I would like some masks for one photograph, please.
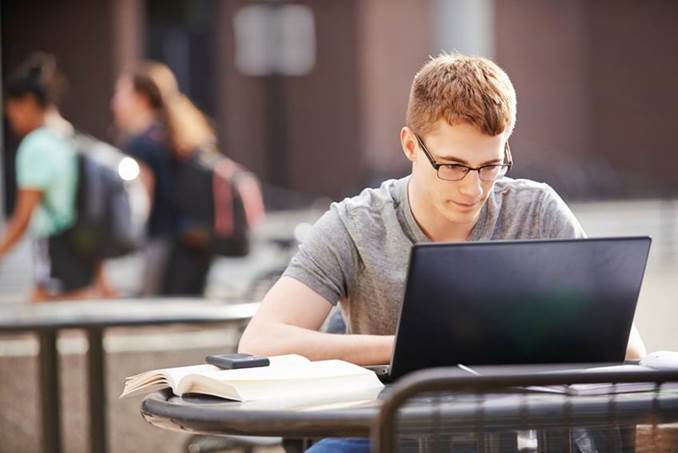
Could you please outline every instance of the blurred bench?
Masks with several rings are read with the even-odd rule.
[[[242,327],[256,312],[258,303],[224,305],[200,299],[177,298],[173,299],[144,299],[94,300],[71,302],[55,302],[35,304],[25,303],[13,303],[3,304],[0,314],[0,333],[34,332],[39,336],[40,350],[39,354],[40,412],[42,423],[42,445],[45,452],[62,452],[62,442],[60,413],[61,387],[59,383],[59,360],[56,343],[59,330],[67,329],[80,329],[86,332],[88,342],[87,365],[90,432],[90,451],[95,452],[107,452],[105,365],[105,353],[103,345],[104,329],[111,327],[130,327],[187,324],[235,323]]]

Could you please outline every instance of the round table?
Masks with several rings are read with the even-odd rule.
[[[369,437],[379,418],[381,407],[398,384],[383,390],[377,389],[336,399],[331,394],[320,398],[290,397],[267,401],[237,402],[200,395],[175,396],[168,390],[150,394],[144,399],[141,410],[143,417],[150,423],[161,428],[208,435],[271,436],[294,439],[334,437]],[[544,432],[558,428],[564,410],[568,412],[570,426],[585,427],[610,423],[611,409],[620,427],[641,424],[650,416],[665,423],[678,421],[678,390],[674,387],[666,391],[629,393],[614,395],[587,395],[566,397],[561,394],[520,391],[496,394],[454,394],[449,399],[415,398],[403,410],[400,420],[415,426],[424,426],[431,419],[432,407],[436,407],[436,417],[443,417],[450,422],[451,432],[460,433],[470,432],[479,426],[483,426],[483,432],[509,444],[516,441],[505,437],[506,433],[525,429],[525,409],[527,403],[532,417],[529,428]],[[517,368],[523,372],[544,367],[486,367],[495,370],[504,369],[497,374],[513,374]],[[548,445],[563,445],[567,440],[561,436],[543,434],[543,441]]]

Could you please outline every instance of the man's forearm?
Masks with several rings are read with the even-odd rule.
[[[242,352],[260,355],[300,354],[312,360],[339,359],[362,365],[386,364],[390,361],[394,343],[394,336],[329,334],[280,323],[251,323],[241,338],[238,350]]]

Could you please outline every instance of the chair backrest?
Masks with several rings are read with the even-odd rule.
[[[453,451],[455,447],[471,447],[474,451],[499,450],[518,451],[532,443],[547,451],[596,451],[626,451],[630,444],[638,451],[661,451],[662,442],[675,445],[678,440],[676,427],[664,429],[665,424],[678,422],[678,371],[611,371],[591,373],[576,371],[535,374],[526,372],[477,376],[461,375],[457,368],[439,368],[417,372],[403,378],[388,390],[372,431],[373,452],[418,451]]]

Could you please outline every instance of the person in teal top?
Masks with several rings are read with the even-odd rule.
[[[43,126],[29,133],[23,140],[18,149],[16,165],[17,183],[20,190],[36,190],[42,192],[43,196],[40,204],[33,213],[29,228],[34,237],[44,237],[57,234],[74,224],[75,219],[75,193],[77,186],[77,162],[75,150],[70,142],[57,131],[47,126]]]
[[[6,88],[6,114],[12,129],[18,135],[24,137],[18,148],[16,166],[18,190],[16,208],[0,241],[0,260],[28,231],[35,240],[35,265],[36,283],[31,300],[67,299],[111,296],[112,292],[104,279],[102,263],[85,260],[76,253],[62,233],[76,222],[76,195],[78,180],[78,161],[76,151],[70,138],[73,134],[73,127],[60,116],[56,107],[62,81],[53,57],[42,52],[31,56],[9,79]]]

